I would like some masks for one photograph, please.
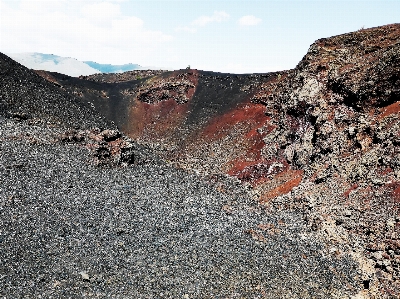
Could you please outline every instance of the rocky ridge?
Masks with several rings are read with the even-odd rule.
[[[133,71],[129,71],[121,73],[113,73],[107,74],[101,73],[92,75],[84,76],[80,76],[79,78],[81,79],[88,80],[96,82],[105,83],[118,83],[130,81],[134,80],[138,80],[162,74],[163,73],[167,71],[161,70],[135,70]]]

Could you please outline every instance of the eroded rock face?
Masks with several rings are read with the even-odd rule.
[[[399,265],[393,242],[400,237],[399,204],[395,194],[399,179],[398,154],[400,82],[400,25],[392,25],[383,27],[364,30],[327,39],[321,39],[314,43],[307,54],[295,69],[275,82],[264,84],[259,92],[253,97],[253,101],[264,104],[276,127],[264,139],[268,149],[266,159],[282,155],[292,168],[304,171],[302,182],[290,191],[271,201],[274,206],[299,206],[306,211],[308,204],[310,225],[316,229],[320,229],[329,224],[339,230],[343,228],[348,238],[362,242],[367,257],[371,256],[384,292],[399,294]],[[375,252],[379,250],[386,253],[386,262],[378,262]],[[371,249],[372,244],[379,244],[379,248]],[[333,238],[328,229],[327,235]]]
[[[145,103],[154,104],[163,101],[174,100],[179,104],[183,104],[188,102],[193,95],[195,91],[196,84],[197,78],[196,73],[183,73],[173,77],[165,79],[161,78],[155,78],[148,83],[141,86],[137,92],[137,100]]]

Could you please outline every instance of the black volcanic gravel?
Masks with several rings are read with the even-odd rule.
[[[349,294],[356,292],[356,264],[346,257],[337,260],[315,237],[314,233],[306,228],[300,215],[289,213],[269,215],[244,194],[239,187],[232,187],[230,194],[216,191],[213,185],[199,177],[163,164],[146,164],[125,168],[97,167],[91,164],[91,157],[87,149],[80,145],[57,143],[53,137],[59,132],[53,128],[37,127],[13,120],[1,118],[0,126],[0,298],[338,298],[349,298]],[[270,223],[281,229],[271,236],[256,226]],[[286,225],[280,228],[278,220],[283,220]]]
[[[49,82],[32,71],[26,68],[2,53],[0,53],[0,116],[5,116],[34,121],[39,119],[53,124],[85,129],[94,127],[113,128],[113,124],[102,117],[88,104],[78,100],[73,95],[53,84]]]

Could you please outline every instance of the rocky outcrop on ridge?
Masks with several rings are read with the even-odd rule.
[[[135,70],[133,71],[129,71],[121,73],[113,73],[105,74],[103,73],[85,76],[79,76],[80,79],[88,80],[101,83],[118,83],[144,79],[145,78],[151,77],[162,74],[167,71],[163,70]]]
[[[265,84],[252,101],[264,103],[275,127],[264,139],[268,153],[267,159],[278,156],[284,157],[291,167],[304,173],[302,181],[288,193],[276,198],[274,202],[312,211],[306,216],[313,228],[322,230],[329,226],[327,236],[338,243],[337,236],[347,236],[352,240],[350,244],[360,243],[363,252],[370,262],[385,293],[394,295],[400,293],[399,276],[400,249],[397,245],[400,235],[399,201],[397,195],[399,183],[398,152],[400,88],[400,25],[391,25],[383,27],[364,30],[327,39],[321,39],[314,43],[307,54],[295,69],[275,82]],[[335,231],[330,237],[330,229]]]

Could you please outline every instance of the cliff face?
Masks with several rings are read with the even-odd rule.
[[[54,79],[65,89],[77,94],[85,101],[90,100],[96,108],[113,121],[129,136],[156,149],[163,157],[181,167],[198,171],[214,179],[221,173],[233,176],[245,184],[256,200],[275,213],[284,210],[301,211],[310,228],[315,231],[332,246],[332,251],[339,256],[348,251],[362,264],[363,297],[400,294],[400,148],[400,24],[394,24],[355,32],[316,41],[295,69],[278,73],[246,75],[221,74],[194,70],[184,70],[162,73],[146,78],[135,76],[119,81],[113,77],[110,82],[96,76],[95,81],[82,80],[53,74]]]

